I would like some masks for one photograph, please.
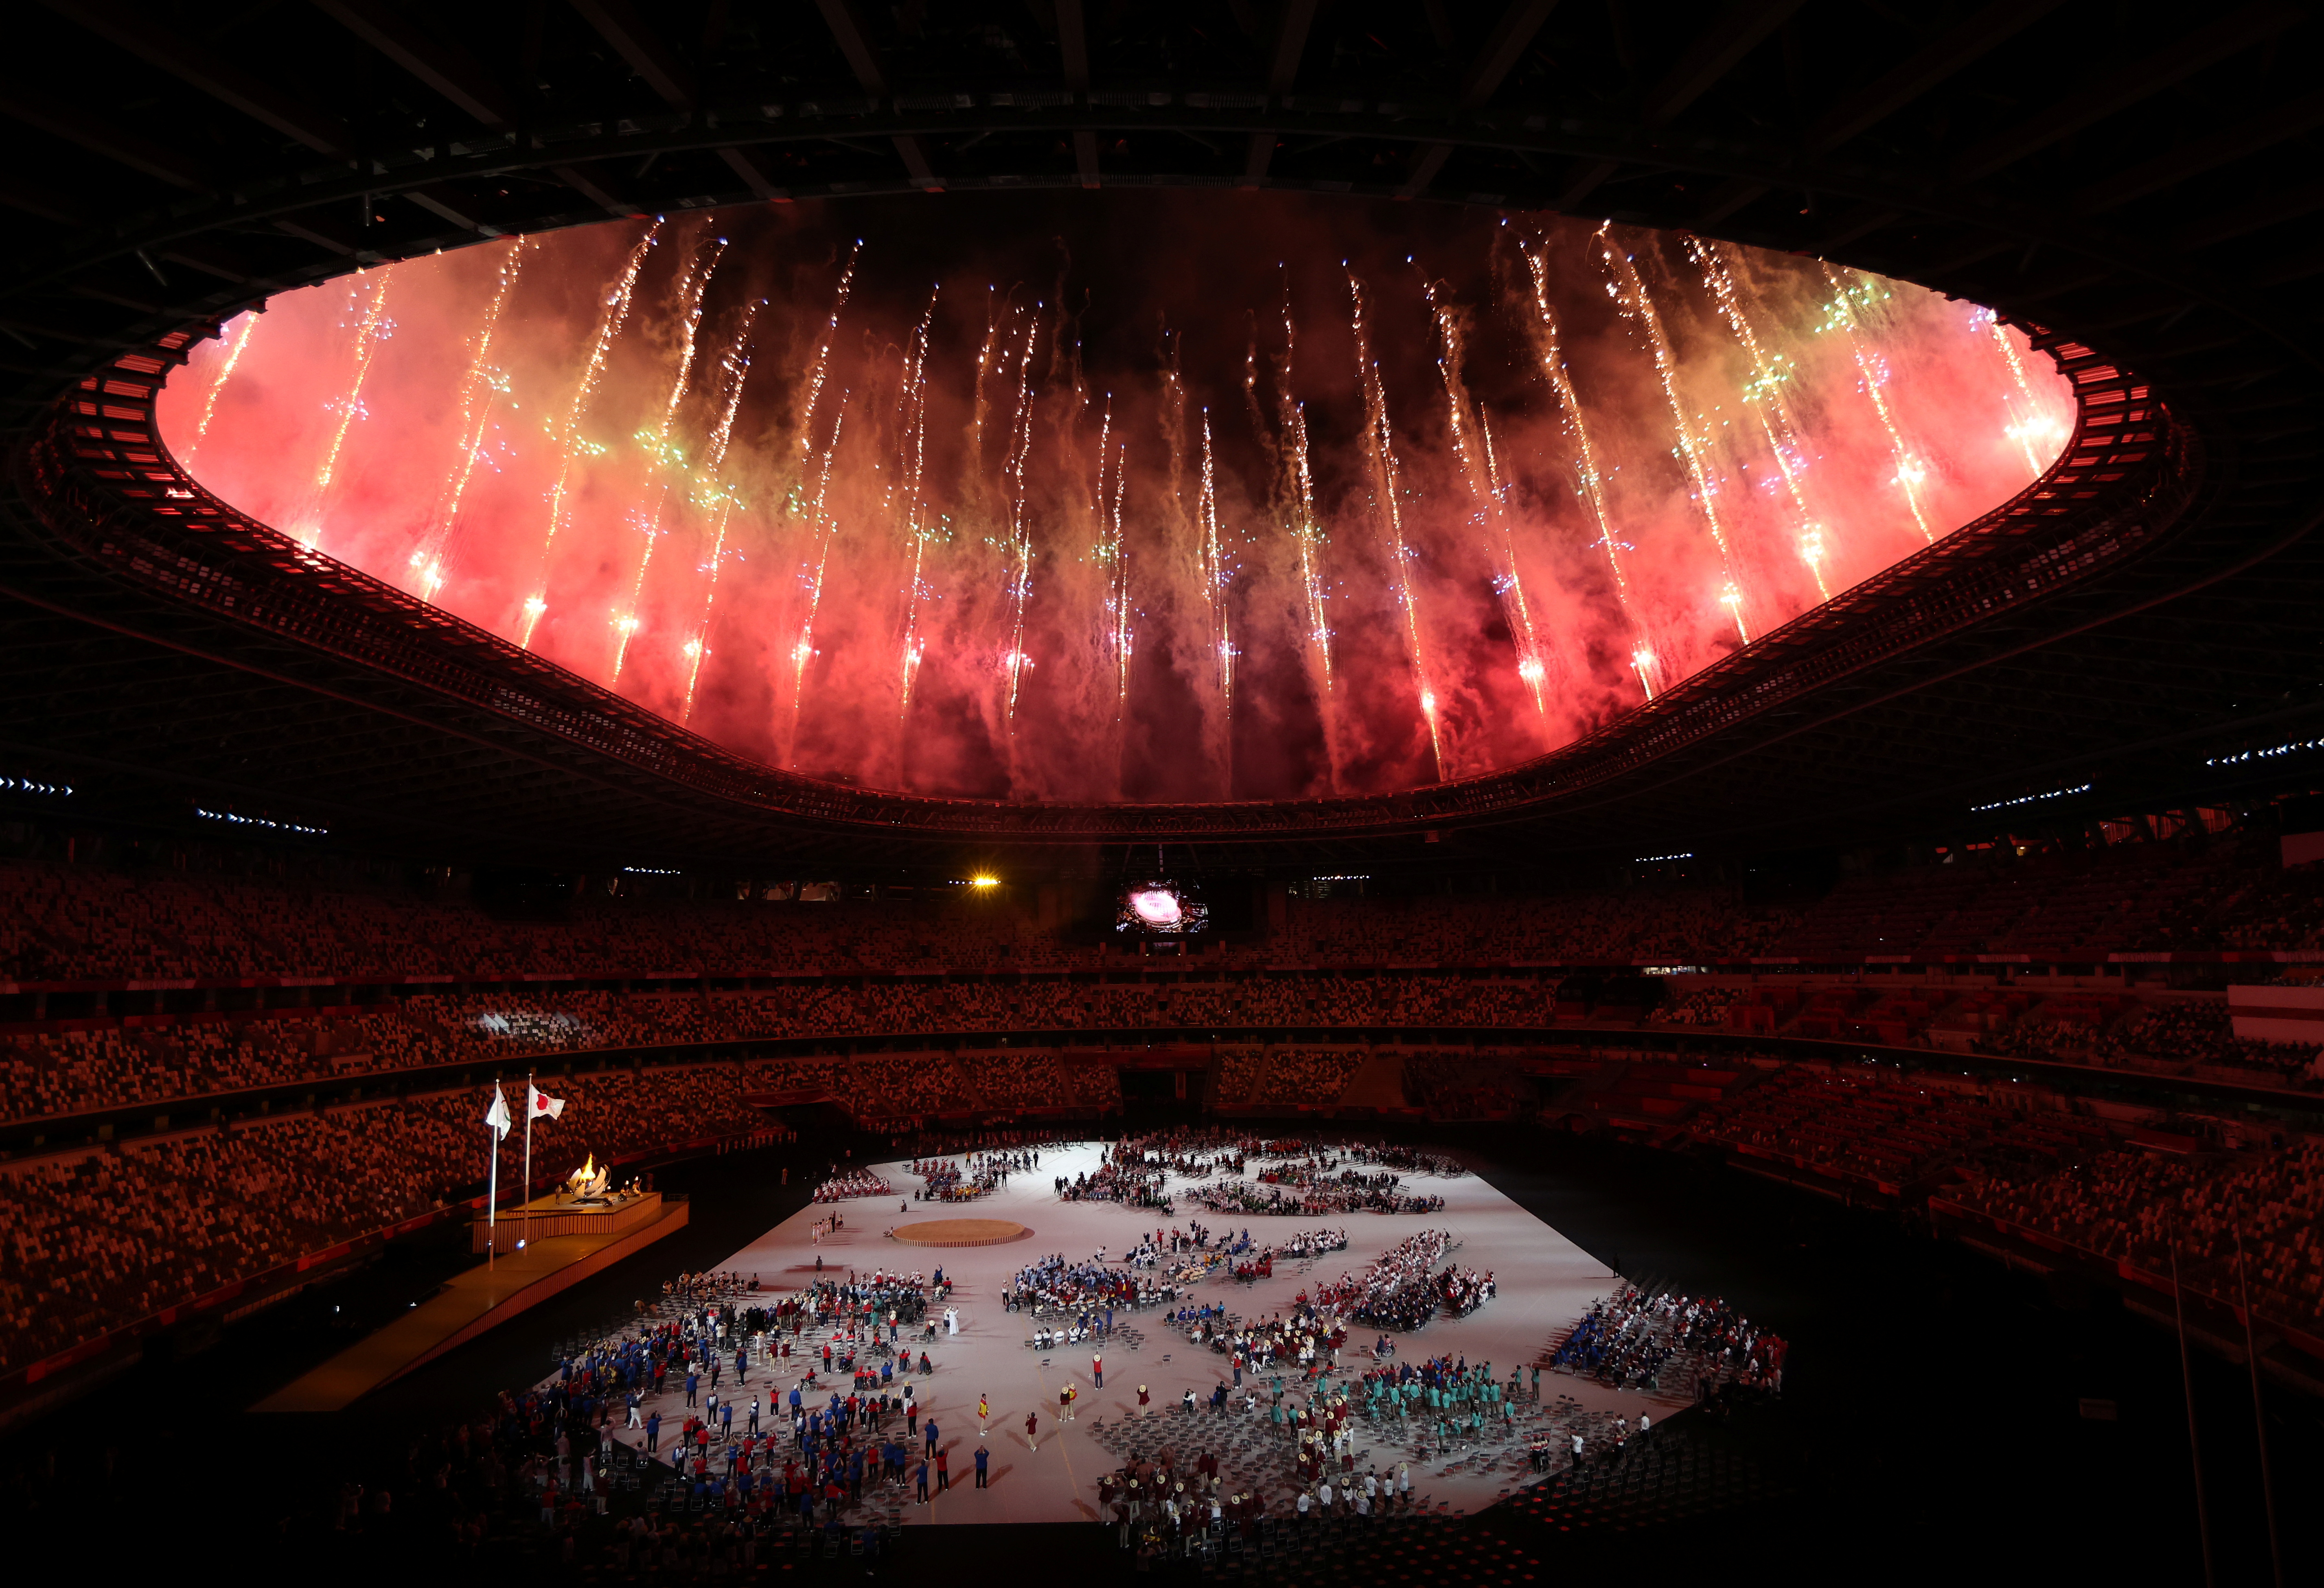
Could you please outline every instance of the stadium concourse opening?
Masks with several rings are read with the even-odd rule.
[[[266,1580],[673,1582],[818,1574],[1499,1584],[1599,1575],[1846,1582],[2317,1580],[2324,1431],[2324,477],[2312,257],[2318,23],[2304,7],[2063,4],[1904,14],[1829,0],[1189,5],[341,3],[223,11],[62,1],[12,19],[0,325],[0,1558],[235,1558]]]

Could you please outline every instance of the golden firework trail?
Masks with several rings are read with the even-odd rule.
[[[705,567],[707,575],[702,613],[695,633],[682,648],[688,661],[688,674],[680,721],[689,721],[702,665],[710,651],[707,643],[721,572],[726,556],[726,536],[736,498],[733,487],[720,477],[750,367],[750,335],[762,299],[746,302],[733,340],[717,365],[724,382],[724,399],[704,448],[696,503],[713,513],[713,545]]]
[[[1494,566],[1494,583],[1517,649],[1519,676],[1532,697],[1538,716],[1546,719],[1546,665],[1523,586],[1509,517],[1500,490],[1480,408],[1471,414],[1473,401],[1465,386],[1466,329],[1460,311],[1450,303],[1439,282],[1424,282],[1423,290],[1435,320],[1440,344],[1436,362],[1446,399],[1449,432],[1473,503],[1472,522],[1485,539],[1488,559]]]
[[[2006,433],[2021,448],[2034,478],[2040,479],[2067,438],[2066,428],[2053,415],[2047,413],[2033,389],[2023,361],[2001,317],[1990,309],[1981,308],[1977,311],[2010,371],[2018,396]]]
[[[825,382],[837,326],[852,292],[852,285],[863,243],[859,238],[851,251],[836,288],[834,302],[809,369],[807,394],[800,422],[798,461],[803,467],[810,454],[816,411]]]
[[[996,354],[1005,363],[1005,353],[1001,351],[1006,333],[1001,311],[1003,307],[994,286],[988,284],[987,331],[979,353],[973,397],[968,475],[971,481],[982,482],[983,473],[983,434],[991,406],[987,392],[987,379],[996,364]]]
[[[1185,462],[1187,433],[1191,404],[1183,377],[1178,337],[1166,329],[1164,335],[1169,344],[1169,357],[1162,371],[1162,425],[1168,462],[1167,479],[1173,511],[1185,521]]]
[[[457,448],[429,524],[409,563],[415,573],[416,593],[431,600],[446,578],[446,548],[456,528],[465,491],[481,454],[495,398],[505,393],[505,377],[497,377],[491,358],[493,338],[530,246],[520,239],[503,255],[495,287],[476,336],[471,361],[458,391],[460,423]]]
[[[547,581],[553,544],[566,519],[575,463],[583,451],[596,456],[606,449],[586,442],[580,431],[601,382],[610,348],[631,312],[636,283],[647,254],[657,243],[661,222],[657,219],[633,245],[602,302],[601,316],[562,419],[552,419],[549,432],[558,451],[558,468],[550,495],[550,509],[540,555],[534,592],[526,601],[520,645],[529,649],[537,624],[547,609]]]
[[[1556,397],[1563,420],[1576,445],[1577,491],[1590,510],[1613,582],[1617,601],[1632,632],[1631,664],[1649,701],[1659,691],[1658,662],[1646,638],[1622,560],[1622,545],[1616,536],[1607,504],[1607,488],[1562,348],[1559,321],[1552,306],[1546,249],[1522,247],[1533,280],[1533,315],[1527,322],[1538,361]]]
[[[1217,497],[1215,462],[1207,408],[1201,414],[1201,464],[1197,514],[1201,537],[1201,566],[1209,607],[1219,694],[1231,721],[1235,658],[1228,600],[1228,587],[1231,575],[1222,537]]]
[[[1848,344],[1864,390],[1889,438],[1895,464],[1894,482],[1904,493],[1915,526],[1926,542],[1933,543],[1934,536],[1921,494],[1928,468],[1907,444],[1889,407],[1885,389],[1889,375],[1885,360],[1868,347],[1858,299],[1880,291],[1868,280],[1849,281],[1851,274],[1824,263],[1823,272],[1834,293],[1821,329],[1840,331]]]
[[[1303,605],[1301,628],[1319,669],[1323,693],[1329,697],[1333,688],[1333,668],[1322,565],[1323,534],[1316,517],[1309,438],[1304,408],[1293,393],[1296,328],[1286,292],[1284,312],[1285,344],[1279,363],[1277,393],[1278,442],[1288,488],[1284,495],[1293,516],[1291,530],[1298,557]]]
[[[1756,415],[1793,507],[1794,543],[1803,562],[1808,565],[1822,601],[1831,598],[1822,566],[1828,549],[1822,527],[1809,507],[1804,488],[1805,450],[1786,390],[1794,372],[1790,361],[1766,349],[1746,308],[1744,290],[1726,245],[1690,235],[1685,243],[1725,320],[1748,354],[1753,373],[1743,393],[1746,406]]]
[[[1537,713],[1546,720],[1545,696],[1549,668],[1545,647],[1539,642],[1517,571],[1508,488],[1500,471],[1489,420],[1480,405],[1478,409],[1477,428],[1485,467],[1486,482],[1501,530],[1502,548],[1510,570],[1508,589],[1502,592],[1506,602],[1514,597],[1515,619],[1511,626],[1514,633],[1521,627],[1531,650],[1520,653],[1519,675],[1534,694]]]
[[[224,357],[207,390],[193,436],[181,459],[183,465],[189,471],[212,420],[218,399],[247,347],[263,316],[254,309],[241,316],[242,324],[233,339],[226,346]]]
[[[835,526],[826,511],[828,489],[833,473],[833,463],[846,417],[847,393],[843,391],[829,438],[821,456],[818,482],[810,510],[810,531],[816,546],[812,574],[807,582],[807,599],[799,638],[793,649],[794,693],[790,742],[785,764],[795,765],[798,731],[802,711],[805,671],[815,655],[814,634]]]
[[[1100,611],[1100,646],[1102,657],[1115,661],[1118,683],[1115,723],[1121,722],[1124,704],[1115,649],[1120,615],[1119,601],[1122,555],[1118,517],[1110,514],[1109,478],[1113,448],[1111,432],[1111,403],[1110,392],[1102,407],[1097,459],[1095,505],[1100,536],[1093,556],[1103,572],[1105,583]]]
[[[1029,371],[1038,337],[1038,317],[1028,317],[1022,354],[1019,362],[1018,392],[1003,466],[1007,507],[1007,580],[1005,592],[1010,612],[1008,648],[1002,659],[1005,684],[1003,719],[1006,734],[1013,740],[1015,714],[1024,675],[1034,665],[1024,648],[1027,612],[1031,590],[1033,554],[1025,477],[1031,450],[1033,397]]]
[[[1412,573],[1412,550],[1406,545],[1401,515],[1399,471],[1381,376],[1371,353],[1362,283],[1351,271],[1351,325],[1367,418],[1367,434],[1383,508],[1381,517],[1395,569],[1392,591],[1403,615],[1409,659],[1439,780],[1447,776],[1438,715],[1439,703],[1430,679]]]
[[[925,519],[923,489],[926,462],[927,368],[937,290],[932,289],[927,306],[907,348],[901,400],[903,411],[899,431],[899,491],[908,560],[899,679],[899,721],[908,712],[926,642],[919,626],[925,557],[930,529]]]
[[[312,483],[307,510],[300,515],[300,530],[295,531],[296,537],[310,547],[318,545],[322,531],[321,516],[330,491],[344,443],[354,418],[362,411],[361,394],[380,342],[392,334],[392,326],[384,314],[392,271],[374,270],[375,283],[358,326],[355,348],[355,366],[347,390],[338,403],[338,423]]]
[[[1113,486],[1110,502],[1104,498],[1103,477],[1104,454],[1101,447],[1101,501],[1107,513],[1107,555],[1109,583],[1107,604],[1108,638],[1115,672],[1117,727],[1126,723],[1134,638],[1130,596],[1130,565],[1124,533],[1124,509],[1127,471],[1126,443],[1114,447]]]
[[[1716,479],[1709,459],[1707,441],[1680,396],[1677,386],[1677,363],[1658,311],[1628,252],[1610,240],[1610,221],[1595,234],[1600,260],[1609,272],[1609,291],[1622,316],[1637,326],[1646,340],[1670,411],[1677,443],[1675,453],[1683,466],[1697,506],[1720,553],[1725,582],[1718,598],[1729,609],[1746,645],[1750,639],[1733,552],[1718,509]]]
[[[612,618],[616,638],[610,677],[618,683],[631,640],[640,625],[638,608],[656,544],[664,532],[663,518],[675,479],[685,461],[673,438],[678,410],[690,383],[698,344],[698,334],[707,287],[728,243],[716,237],[698,246],[678,286],[679,351],[669,392],[658,426],[634,437],[647,449],[650,467],[657,482],[654,504],[641,525],[643,544],[627,604]]]

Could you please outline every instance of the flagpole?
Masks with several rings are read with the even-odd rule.
[[[530,1150],[532,1118],[537,1109],[536,1097],[537,1091],[532,1072],[529,1070],[525,1115],[526,1123],[524,1151],[524,1177],[523,1194],[521,1204],[527,1220],[530,1218]]]
[[[488,1173],[487,1232],[488,1270],[493,1268],[496,1257],[497,1148],[501,1134],[488,1117],[487,1124],[490,1167]]]

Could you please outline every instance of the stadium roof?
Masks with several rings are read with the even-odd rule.
[[[2318,26],[2303,7],[2000,3],[1911,13],[1832,0],[1698,5],[1176,4],[540,3],[510,8],[329,0],[233,13],[60,0],[16,17],[0,100],[13,135],[0,188],[0,411],[11,457],[0,555],[7,616],[0,756],[82,778],[100,812],[208,800],[433,851],[873,866],[1162,839],[1235,846],[1282,864],[1434,857],[1772,847],[1944,826],[1976,804],[2088,783],[2107,805],[2195,797],[2232,780],[2207,761],[2321,735],[2319,712],[2318,278]],[[1165,807],[1068,807],[916,799],[816,784],[756,766],[241,519],[175,474],[144,422],[153,382],[225,318],[273,294],[379,262],[615,216],[927,190],[930,207],[972,205],[977,193],[1129,186],[1325,193],[1604,216],[1827,257],[1994,306],[2061,353],[2084,401],[2078,442],[2038,491],[1586,739],[1509,773],[1381,799]]]

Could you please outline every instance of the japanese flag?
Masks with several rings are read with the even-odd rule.
[[[549,1097],[529,1082],[529,1115],[535,1119],[555,1120],[559,1117],[566,1104],[566,1099]]]
[[[493,1101],[484,1118],[485,1124],[496,1133],[496,1139],[504,1139],[511,1128],[512,1119],[501,1089],[496,1083]]]

